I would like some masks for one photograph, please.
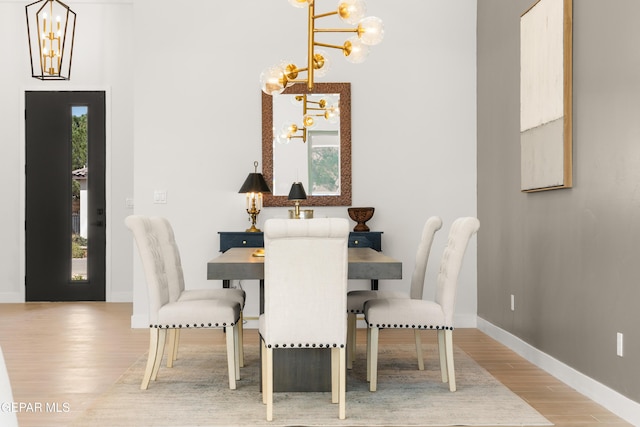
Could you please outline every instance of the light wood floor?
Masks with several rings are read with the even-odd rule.
[[[22,427],[51,427],[67,425],[113,384],[128,367],[144,354],[148,345],[148,329],[130,329],[131,303],[27,303],[23,304],[0,304],[0,341],[12,383],[15,402],[27,405],[17,416]],[[528,362],[476,329],[457,329],[454,333],[455,344],[463,350],[504,384],[524,399],[558,427],[621,427],[630,425]],[[183,331],[181,344],[213,342],[224,344],[223,333],[218,330],[205,331]],[[382,331],[380,338],[380,346],[414,342],[410,331]],[[257,341],[256,330],[246,330],[245,342]],[[358,330],[358,341],[365,342],[365,330]]]

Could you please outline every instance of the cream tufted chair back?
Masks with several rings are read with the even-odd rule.
[[[426,221],[422,231],[421,238],[416,253],[414,269],[411,277],[410,298],[415,299],[422,299],[426,272],[430,253],[432,245],[436,232],[442,228],[442,219],[437,216],[432,216]]]
[[[153,225],[160,247],[163,252],[164,264],[165,272],[167,276],[168,283],[169,297],[171,301],[175,301],[179,299],[181,294],[185,288],[184,277],[179,250],[171,224],[166,218],[158,217],[153,217],[149,219]]]
[[[449,232],[448,241],[442,257],[437,278],[436,289],[435,302],[440,305],[444,314],[444,323],[439,326],[453,328],[453,321],[458,281],[458,277],[461,270],[465,253],[469,242],[472,236],[478,231],[480,224],[478,219],[473,217],[463,217],[454,221]]]
[[[349,230],[347,219],[327,218],[304,220],[272,219],[266,221],[264,234],[265,250],[265,298],[264,321],[266,326],[262,336],[267,346],[281,347],[300,346],[344,346],[346,342],[346,304],[348,261],[347,247]]]
[[[125,222],[128,227],[134,234],[142,263],[147,286],[149,309],[149,320],[150,324],[154,325],[158,323],[158,314],[161,307],[170,302],[169,283],[169,275],[165,266],[166,265],[163,252],[160,245],[160,238],[157,227],[155,227],[151,217],[139,216],[131,216],[126,218]]]

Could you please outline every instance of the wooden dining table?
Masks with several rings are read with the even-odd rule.
[[[260,313],[263,313],[264,303],[264,256],[254,256],[259,248],[237,247],[239,248],[231,248],[212,259],[207,264],[207,280],[223,280],[224,286],[228,288],[230,280],[260,280]],[[384,279],[402,279],[402,263],[396,259],[370,248],[348,248],[348,279],[355,279],[379,280]]]
[[[331,391],[330,377],[331,367],[330,349],[277,349],[274,353],[274,391],[278,392],[287,391]],[[229,280],[260,280],[260,313],[264,312],[264,254],[260,252],[260,248],[237,247],[229,249],[207,262],[207,280],[223,280],[224,287],[229,287]],[[383,279],[402,279],[402,263],[394,258],[370,248],[348,248],[348,279],[378,280]]]

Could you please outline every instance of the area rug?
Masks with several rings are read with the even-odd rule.
[[[274,393],[274,421],[266,422],[266,411],[259,388],[259,349],[257,344],[245,346],[245,367],[241,369],[241,378],[235,391],[228,388],[225,346],[181,346],[179,357],[172,368],[166,368],[164,362],[157,379],[144,392],[139,388],[146,360],[144,355],[123,374],[116,384],[75,421],[74,426],[90,427],[235,426],[536,426],[553,424],[499,382],[461,350],[455,348],[457,391],[452,393],[441,379],[436,346],[425,346],[425,371],[418,371],[414,346],[408,345],[385,346],[380,349],[378,384],[378,391],[370,393],[366,379],[365,346],[358,346],[358,357],[352,370],[348,371],[347,385],[346,420],[338,420],[338,406],[331,403],[330,393]]]

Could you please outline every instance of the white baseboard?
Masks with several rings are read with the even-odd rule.
[[[595,402],[601,405],[621,418],[634,425],[640,426],[640,404],[626,397],[612,389],[596,381],[530,345],[514,335],[498,327],[479,317],[477,317],[477,328],[526,359]]]

